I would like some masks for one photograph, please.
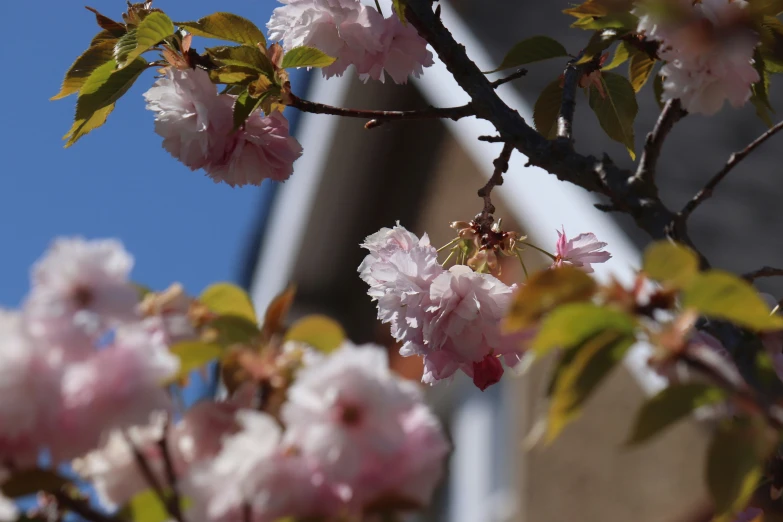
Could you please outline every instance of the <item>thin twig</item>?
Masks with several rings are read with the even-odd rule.
[[[430,119],[451,119],[455,121],[465,117],[475,116],[476,112],[471,103],[461,106],[446,108],[439,108],[431,107],[424,109],[404,111],[386,111],[372,110],[350,109],[332,106],[302,99],[290,93],[289,106],[296,108],[304,112],[332,115],[370,120],[366,123],[365,128],[370,129],[391,121]]]
[[[185,520],[181,511],[181,499],[177,485],[177,479],[173,464],[168,442],[169,438],[168,435],[170,427],[170,417],[167,417],[164,424],[163,431],[163,435],[158,444],[161,451],[164,464],[167,481],[172,493],[169,499],[169,508],[175,519],[180,521]]]
[[[522,77],[526,75],[528,71],[523,68],[518,70],[506,77],[491,82],[491,86],[494,88],[497,88],[502,85],[509,82]]]
[[[672,129],[675,123],[687,115],[686,111],[682,109],[681,103],[679,99],[667,101],[652,131],[647,135],[645,144],[635,176],[633,180],[645,181],[650,183],[654,183],[658,159],[661,153],[663,144],[666,138]]]
[[[576,64],[584,54],[584,50],[578,55],[568,62],[564,75],[562,100],[557,122],[557,137],[571,142],[573,141],[572,134],[573,122],[576,105],[576,93],[581,73],[581,67]]]
[[[63,491],[50,492],[52,497],[56,500],[59,506],[91,522],[119,522],[123,519],[107,515],[96,510],[86,501],[74,498]]]
[[[744,159],[757,148],[767,140],[783,129],[783,120],[768,130],[740,151],[733,153],[726,164],[717,174],[713,176],[705,186],[688,202],[680,213],[678,219],[683,222],[689,217],[698,206],[711,197],[714,190],[731,171]]]
[[[766,266],[757,270],[747,273],[742,276],[745,280],[750,281],[760,278],[770,277],[783,276],[783,269],[772,267]]]
[[[503,184],[503,174],[508,171],[510,157],[515,147],[509,143],[505,143],[499,156],[494,160],[493,164],[495,168],[493,174],[484,186],[478,190],[478,195],[484,199],[484,206],[481,214],[485,219],[495,212],[495,208],[491,201],[491,193],[494,187]]]
[[[126,441],[133,453],[135,461],[146,481],[155,493],[159,500],[173,518],[179,522],[183,522],[180,511],[174,508],[171,504],[165,492],[145,458],[138,449],[133,441],[127,432],[123,432]]]
[[[504,143],[508,141],[499,136],[490,136],[486,135],[488,136],[479,136],[477,140],[487,142],[494,143]]]

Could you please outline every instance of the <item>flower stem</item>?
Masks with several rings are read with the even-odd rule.
[[[529,275],[525,264],[522,258],[521,254],[519,250],[515,250],[516,255],[520,262],[524,272],[526,280],[529,279]]]
[[[530,243],[529,243],[521,241],[519,243],[523,244],[532,248],[544,254],[552,259],[553,261],[557,259],[557,257],[549,252],[538,247]]]
[[[460,240],[462,238],[458,237],[436,250],[439,254],[442,250],[444,250]]]
[[[383,14],[379,1],[380,0],[375,0],[376,7],[378,11],[382,16]]]

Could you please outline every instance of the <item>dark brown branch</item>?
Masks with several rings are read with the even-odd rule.
[[[500,154],[493,162],[494,168],[493,174],[484,186],[478,190],[478,195],[484,199],[484,206],[481,214],[482,218],[487,218],[495,213],[495,208],[491,201],[491,193],[494,187],[503,184],[503,174],[508,171],[510,158],[514,148],[513,144],[505,143]]]
[[[715,175],[708,182],[686,205],[680,213],[678,218],[683,224],[687,219],[696,209],[701,204],[712,196],[714,190],[735,167],[751,153],[767,140],[783,129],[783,120],[768,130],[740,151],[733,153],[723,168]]]
[[[528,71],[524,69],[520,69],[506,77],[491,82],[492,88],[497,88],[502,85],[509,82],[522,77],[526,75]]]
[[[663,143],[675,124],[688,113],[682,109],[679,99],[667,101],[652,131],[647,135],[645,144],[635,176],[635,179],[643,182],[654,184],[657,165],[658,160],[662,150]]]
[[[90,522],[119,522],[124,520],[116,517],[107,515],[96,510],[85,500],[77,499],[72,497],[63,491],[58,491],[50,493],[60,507],[73,513]]]
[[[783,269],[765,266],[757,270],[747,273],[742,276],[745,280],[752,281],[759,278],[783,276]]]
[[[145,458],[138,449],[128,433],[124,433],[125,440],[130,447],[133,453],[135,461],[146,481],[155,493],[161,503],[172,517],[179,522],[183,522],[183,520],[178,506],[175,508],[172,504],[164,489],[160,484]]]
[[[628,182],[634,177],[631,172],[619,168],[606,156],[601,159],[583,155],[571,149],[564,149],[561,143],[547,140],[533,129],[517,112],[506,105],[497,94],[491,83],[467,55],[464,47],[456,42],[451,34],[433,12],[431,0],[405,0],[407,19],[430,44],[460,86],[469,96],[477,117],[490,121],[494,126],[503,140],[513,143],[516,148],[527,157],[530,164],[540,167],[562,180],[570,182],[587,190],[607,196],[615,207],[631,216],[640,228],[656,239],[671,237],[691,246],[684,225],[675,222],[676,214],[667,208],[658,197],[654,185],[641,181]]]
[[[494,143],[506,143],[506,140],[499,136],[479,136],[477,140],[487,142]]]
[[[430,107],[425,109],[404,111],[386,111],[372,110],[350,109],[332,106],[302,99],[290,93],[290,100],[288,105],[304,112],[341,116],[368,120],[364,128],[371,129],[391,121],[432,119],[450,119],[456,121],[464,117],[475,116],[475,111],[470,103],[462,106],[446,108],[440,108]]]
[[[582,68],[576,64],[584,54],[584,50],[579,55],[568,62],[563,78],[563,90],[561,106],[557,122],[557,137],[561,139],[566,140],[569,144],[573,144],[572,130],[573,126],[573,122],[576,106],[576,93]]]
[[[177,479],[168,442],[169,440],[170,418],[167,416],[163,430],[163,435],[158,444],[160,449],[164,464],[167,481],[172,493],[170,498],[168,507],[172,516],[179,521],[185,520],[181,511],[181,499],[177,485]]]

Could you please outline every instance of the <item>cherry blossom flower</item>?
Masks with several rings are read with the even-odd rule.
[[[448,377],[458,367],[474,379],[474,383],[482,389],[498,381],[503,372],[499,361],[490,359],[498,356],[515,354],[520,348],[511,343],[501,343],[499,324],[510,304],[515,287],[509,287],[490,274],[477,273],[462,265],[456,265],[436,278],[430,288],[430,306],[427,311],[435,315],[425,325],[425,338],[427,342],[427,357],[433,365],[434,372],[425,377],[434,381]]]
[[[342,75],[350,64],[360,66],[367,61],[369,55],[382,51],[381,35],[384,22],[382,15],[375,9],[364,5],[358,0],[280,0],[284,5],[275,9],[267,27],[269,31],[269,39],[282,41],[283,46],[286,51],[302,46],[309,46],[317,48],[336,59],[334,63],[322,69],[323,75],[327,77]],[[368,72],[359,68],[359,74]]]
[[[33,286],[24,308],[24,319],[31,335],[42,342],[63,348],[65,359],[83,358],[92,354],[94,341],[110,327],[137,319],[135,308],[138,301],[138,293],[128,279],[134,261],[118,241],[110,240],[87,241],[81,238],[62,238],[55,241],[45,256],[33,266],[32,277]]]
[[[556,247],[556,258],[553,265],[555,267],[565,264],[569,264],[580,268],[588,273],[595,272],[591,265],[594,263],[602,263],[607,261],[611,258],[611,254],[602,250],[608,245],[606,243],[598,241],[595,235],[591,233],[583,233],[569,240],[564,231],[558,231],[558,239]]]
[[[166,381],[176,376],[180,361],[167,351],[154,346],[146,332],[139,330],[134,334],[127,332],[110,346],[97,352],[93,357],[82,362],[69,365],[65,371],[62,384],[63,409],[58,420],[59,437],[53,449],[54,453],[64,460],[84,453],[96,447],[111,430],[146,424],[153,412],[170,409],[171,404],[169,396],[164,386]]]
[[[735,107],[743,106],[751,96],[751,85],[761,79],[753,64],[754,49],[759,43],[759,36],[745,26],[747,2],[743,0],[704,0],[697,3],[681,0],[672,4],[682,10],[681,16],[671,16],[665,20],[659,20],[656,16],[648,14],[641,17],[637,30],[648,38],[662,43],[657,54],[667,62],[661,70],[664,100],[680,99],[685,109],[690,112],[710,115],[719,111],[727,100]]]
[[[388,74],[396,84],[405,84],[411,75],[417,78],[421,76],[424,67],[428,67],[434,64],[432,53],[427,48],[427,43],[418,33],[412,25],[402,23],[397,16],[393,15],[384,20],[381,38],[381,51],[368,55],[365,61],[358,69],[368,71],[359,77],[366,82],[370,78],[384,82],[384,72]]]
[[[52,434],[53,423],[59,408],[59,369],[42,345],[36,344],[24,331],[21,318],[18,313],[0,310],[0,378],[0,458],[21,467],[35,464],[39,449],[46,443],[46,437]]]
[[[388,357],[383,347],[372,345],[356,346],[346,343],[320,363],[300,370],[296,380],[288,391],[288,400],[282,407],[282,418],[287,427],[286,442],[299,448],[305,456],[322,463],[327,476],[342,481],[348,481],[357,476],[367,455],[392,455],[404,445],[406,437],[399,417],[422,400],[414,384],[393,376],[388,367]]]
[[[296,139],[289,135],[289,125],[285,117],[278,111],[265,117],[255,113],[248,118],[243,128],[230,135],[222,157],[205,166],[205,171],[216,182],[224,182],[231,186],[258,185],[265,179],[284,181],[292,174],[294,161],[302,155],[302,147]],[[233,103],[233,97],[224,96]],[[225,110],[231,115],[231,109]]]
[[[158,80],[144,95],[147,102],[147,109],[155,112],[155,132],[164,138],[163,147],[174,157],[193,170],[205,167],[223,157],[226,139],[232,128],[233,122],[231,111],[221,104],[216,85],[212,83],[207,72],[200,69],[191,69],[181,70],[171,67],[167,71],[165,77]]]
[[[194,466],[183,484],[183,492],[194,500],[194,504],[186,518],[195,522],[240,522],[246,520],[244,513],[248,507],[254,521],[273,521],[286,516],[312,516],[333,514],[340,505],[339,499],[331,490],[306,464],[295,452],[287,452],[281,444],[282,434],[278,423],[270,415],[250,410],[242,410],[237,413],[237,421],[242,429],[235,434],[227,437],[219,454]]]

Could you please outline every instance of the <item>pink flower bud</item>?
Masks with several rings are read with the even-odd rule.
[[[498,358],[492,355],[486,355],[481,361],[473,363],[473,382],[479,389],[483,391],[488,387],[499,382],[504,372],[503,366]]]

